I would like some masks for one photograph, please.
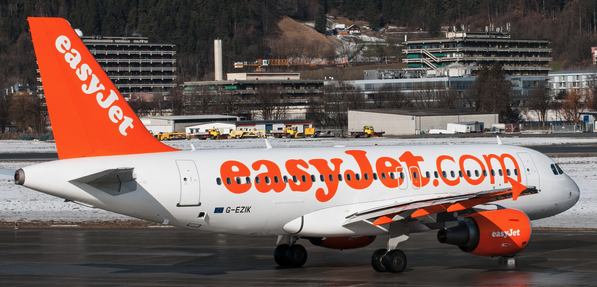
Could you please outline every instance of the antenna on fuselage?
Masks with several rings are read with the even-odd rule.
[[[500,136],[496,136],[498,143],[498,145],[502,145],[502,143],[499,137]]]
[[[266,149],[272,149],[272,147],[268,140],[266,139],[264,139],[266,144]]]

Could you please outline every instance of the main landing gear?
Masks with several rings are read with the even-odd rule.
[[[387,249],[379,249],[374,252],[371,259],[371,263],[374,270],[378,272],[383,272],[400,273],[405,269],[407,262],[405,254],[400,250],[396,249],[398,244],[399,243],[405,241],[409,238],[409,232],[407,220],[401,220],[390,223],[389,228],[389,236]]]
[[[275,262],[279,265],[283,267],[301,267],[306,263],[307,259],[307,251],[302,245],[294,243],[298,240],[298,237],[289,237],[289,244],[282,244],[277,247],[274,252],[274,256]]]

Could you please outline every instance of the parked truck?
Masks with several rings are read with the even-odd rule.
[[[382,137],[385,132],[375,132],[374,127],[372,126],[364,126],[362,130],[352,130],[348,131],[351,137],[355,138],[364,137]]]
[[[241,130],[232,130],[227,138],[232,139],[253,138],[265,138],[266,132],[267,131],[261,130],[253,130],[249,131]]]
[[[201,140],[207,139],[209,138],[213,140],[214,139],[220,139],[229,137],[226,135],[222,135],[221,131],[220,130],[216,128],[211,128],[213,129],[210,129],[205,132],[196,132],[189,136],[194,137],[195,137]]]
[[[298,133],[297,134],[297,129],[296,127],[288,126],[280,130],[274,130],[270,131],[270,134],[276,138],[293,138],[297,137]]]
[[[161,141],[169,140],[186,139],[190,139],[190,137],[188,134],[184,133],[178,133],[160,132],[156,135],[155,136],[156,138]]]

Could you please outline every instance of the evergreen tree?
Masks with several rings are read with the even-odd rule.
[[[327,24],[327,20],[323,6],[319,5],[319,7],[317,15],[315,19],[315,30],[321,33],[325,33]]]

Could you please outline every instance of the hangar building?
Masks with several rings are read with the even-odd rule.
[[[474,121],[481,123],[486,127],[490,127],[494,124],[499,123],[499,114],[483,113],[467,110],[447,109],[383,109],[361,110],[348,110],[348,130],[359,130],[366,126],[374,126],[376,131],[383,131],[388,135],[415,135],[428,132],[431,129],[446,129],[448,123],[454,123]]]

